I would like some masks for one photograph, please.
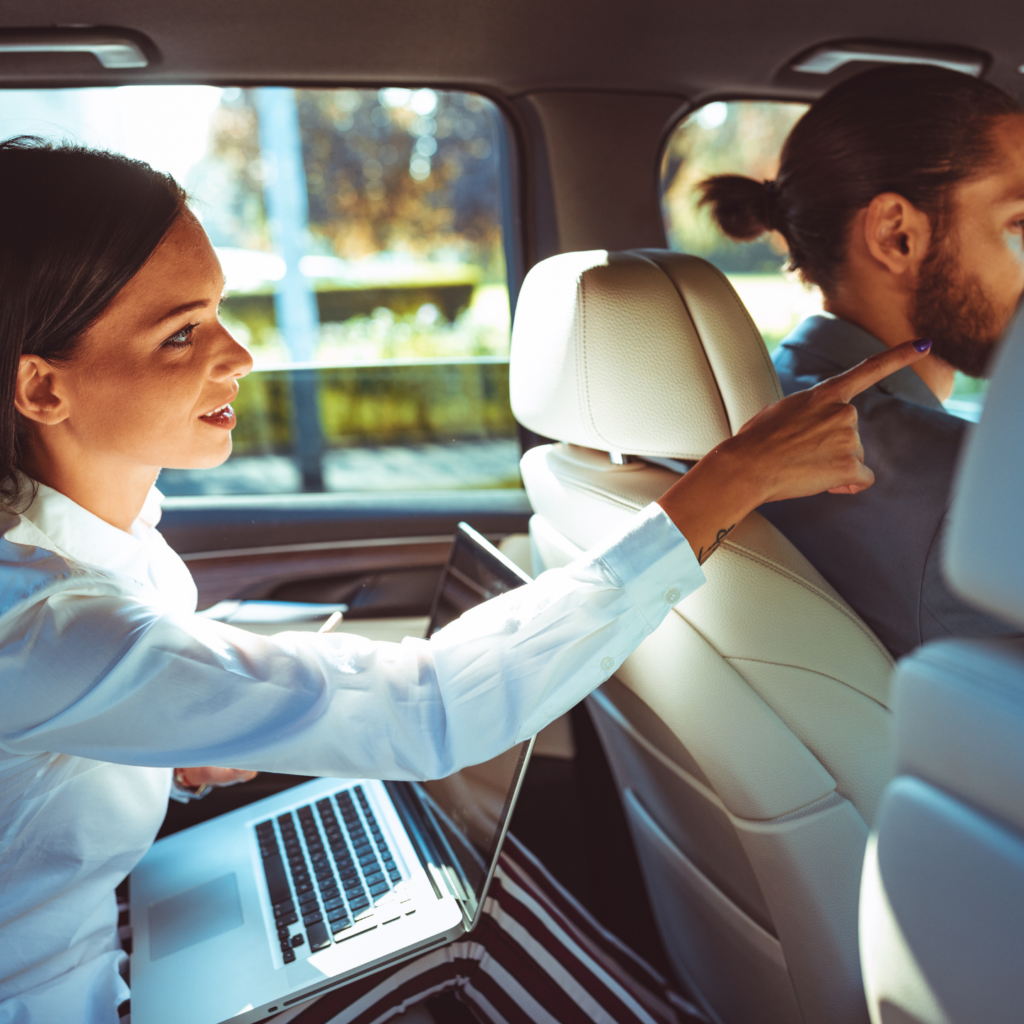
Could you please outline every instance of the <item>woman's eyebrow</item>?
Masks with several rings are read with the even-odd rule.
[[[206,307],[211,304],[211,300],[207,299],[201,299],[180,305],[170,310],[155,321],[155,324],[160,324],[192,310]]]
[[[208,299],[200,299],[187,303],[182,304],[172,309],[157,319],[154,323],[155,326],[189,311],[206,307],[211,305],[218,306],[224,297],[223,292],[226,288],[226,279],[223,285],[221,294],[214,300]]]

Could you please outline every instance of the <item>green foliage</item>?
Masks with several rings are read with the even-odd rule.
[[[412,444],[515,437],[517,428],[509,407],[508,360],[490,360],[390,362],[385,364],[315,368],[308,370],[257,370],[243,381],[234,404],[239,421],[233,433],[235,456],[287,454],[293,451],[291,375],[311,372],[317,380],[321,426],[326,447]]]
[[[313,251],[353,259],[383,253],[470,263],[483,269],[487,280],[505,282],[499,191],[499,116],[489,101],[470,93],[424,90],[436,105],[428,115],[418,114],[412,105],[397,103],[394,93],[410,95],[408,90],[310,89],[296,91],[303,147]],[[215,245],[271,251],[265,215],[255,99],[251,90],[229,89],[212,119],[209,156],[194,174],[203,194],[214,198],[203,211],[204,223]]]

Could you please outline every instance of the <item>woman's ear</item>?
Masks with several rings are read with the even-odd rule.
[[[44,359],[36,355],[21,355],[15,389],[15,408],[25,418],[44,425],[54,425],[66,419],[69,413],[66,401],[61,392],[58,370]]]
[[[863,223],[866,244],[872,258],[897,276],[909,275],[907,280],[913,280],[930,247],[931,239],[931,225],[928,216],[904,197],[896,193],[888,192],[875,196],[869,205]]]

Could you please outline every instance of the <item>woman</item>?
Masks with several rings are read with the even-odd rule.
[[[569,566],[472,611],[430,639],[377,644],[345,634],[262,637],[194,616],[197,592],[185,567],[156,531],[159,495],[153,486],[160,469],[217,466],[231,453],[232,399],[253,361],[216,318],[225,281],[214,251],[176,183],[141,163],[81,149],[16,139],[0,146],[0,484],[7,508],[0,518],[0,894],[0,1021],[113,1022],[126,996],[113,890],[146,851],[164,815],[174,767],[187,785],[230,782],[259,769],[340,777],[427,778],[490,758],[546,725],[602,682],[681,598],[703,582],[697,559],[713,552],[718,534],[765,501],[829,490],[851,494],[871,485],[848,400],[856,391],[921,356],[909,343],[824,386],[769,407],[700,463],[618,537]]]

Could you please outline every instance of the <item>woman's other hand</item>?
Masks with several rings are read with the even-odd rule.
[[[205,785],[222,787],[249,781],[259,774],[255,771],[208,766],[180,768],[175,770],[175,777],[184,785],[189,788],[198,788]]]
[[[857,428],[857,413],[849,401],[880,380],[928,355],[931,342],[909,342],[867,359],[855,367],[808,390],[794,394],[768,406],[696,464],[658,501],[692,546],[700,562],[705,561],[738,522],[762,503],[822,493],[855,494],[871,486],[875,478],[867,464]]]

